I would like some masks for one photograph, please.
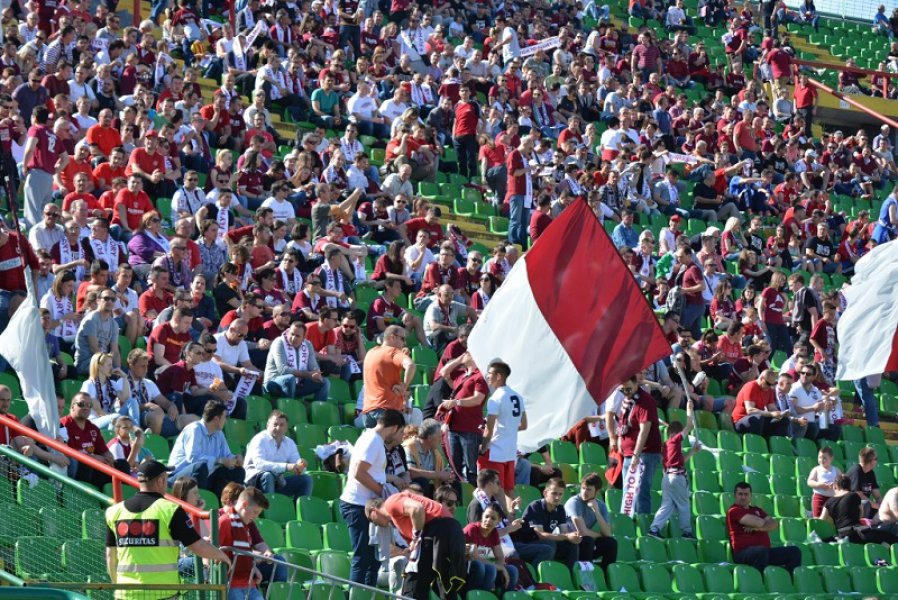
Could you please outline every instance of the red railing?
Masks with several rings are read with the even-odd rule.
[[[5,427],[19,435],[27,436],[49,448],[63,454],[72,460],[80,462],[111,477],[113,489],[113,497],[116,502],[123,500],[122,489],[123,482],[138,489],[139,485],[135,478],[121,472],[105,463],[46,436],[3,415],[0,415],[0,426]],[[208,511],[201,510],[167,493],[165,498],[179,505],[190,515],[198,519],[209,519],[211,515]]]

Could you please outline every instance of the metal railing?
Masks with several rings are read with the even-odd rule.
[[[266,593],[266,599],[272,598],[274,590],[279,590],[275,597],[296,600],[303,598],[307,600],[346,600],[345,588],[349,590],[349,597],[353,600],[412,600],[411,598],[374,587],[358,583],[336,576],[282,560],[267,557],[261,554],[231,547],[222,547],[221,550],[233,555],[232,564],[236,564],[236,557],[244,557],[252,559],[254,567],[259,563],[269,563],[287,568],[289,573],[287,582],[269,583]],[[234,571],[232,567],[228,577],[228,586],[230,590]]]
[[[129,600],[158,600],[162,598],[179,598],[183,600],[227,600],[227,588],[223,585],[197,584],[180,584],[176,586],[168,585],[132,584],[52,582],[29,586],[32,588],[43,587],[80,592],[95,600],[114,600],[114,598],[125,598]]]

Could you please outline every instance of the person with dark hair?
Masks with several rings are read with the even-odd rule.
[[[126,474],[131,474],[130,466],[126,460],[115,460],[108,448],[99,428],[90,421],[90,415],[93,404],[93,400],[87,393],[79,392],[72,397],[69,414],[60,418],[60,428],[65,431],[66,444],[71,448],[92,457],[113,467]],[[71,460],[68,465],[68,476],[76,480],[89,483],[100,489],[111,481],[111,477],[79,461]]]
[[[618,541],[613,537],[608,508],[597,496],[602,488],[602,477],[596,473],[590,473],[581,478],[579,494],[571,497],[564,505],[565,511],[574,528],[581,536],[578,560],[592,562],[600,558],[600,565],[606,573],[609,565],[616,562]]]
[[[740,482],[734,486],[734,503],[726,512],[726,522],[733,553],[733,561],[738,564],[750,565],[762,572],[769,565],[779,566],[792,573],[801,563],[801,550],[794,546],[771,547],[769,532],[776,530],[780,524],[768,515],[764,510],[751,504],[752,496],[752,488],[748,483]]]
[[[553,220],[551,216],[552,208],[552,196],[548,194],[541,194],[538,199],[536,205],[536,209],[531,216],[529,226],[529,232],[532,245],[544,233]]]
[[[790,424],[789,413],[778,408],[774,389],[777,383],[777,375],[772,369],[765,369],[756,380],[745,383],[737,394],[736,403],[732,416],[736,431],[742,433],[752,433],[767,437],[777,435],[786,435]]]
[[[218,517],[219,541],[222,547],[232,547],[255,552],[269,556],[273,555],[264,541],[253,545],[252,524],[269,506],[269,500],[261,490],[254,487],[248,487],[240,493],[234,506],[225,508],[220,512]],[[229,597],[247,600],[262,600],[263,596],[258,588],[258,581],[255,577],[256,569],[254,558],[246,556],[236,556],[231,552],[227,552],[228,557],[233,562],[229,580]]]
[[[662,504],[656,513],[649,530],[649,535],[660,538],[660,532],[675,509],[678,513],[680,529],[684,537],[692,537],[691,509],[685,465],[691,456],[701,448],[700,444],[696,442],[685,457],[682,450],[683,441],[688,437],[694,426],[694,407],[691,399],[687,401],[685,427],[680,421],[671,421],[668,426],[668,437],[663,449]]]
[[[582,539],[578,529],[568,524],[568,517],[562,502],[565,486],[562,478],[552,478],[547,483],[543,492],[543,499],[532,502],[525,510],[523,516],[523,524],[515,539],[528,543],[538,543],[552,548],[554,559],[565,563],[571,570],[579,559],[579,549]],[[535,560],[533,566],[538,567]]]
[[[243,457],[232,453],[223,432],[224,426],[228,417],[226,404],[211,399],[205,405],[201,420],[187,425],[175,440],[169,460],[172,473],[169,477],[169,483],[173,484],[179,477],[186,476],[193,477],[201,488],[209,490],[218,496],[228,482],[242,482],[246,479],[243,467]],[[202,351],[198,344],[192,344],[194,350]],[[190,345],[186,351],[191,351]]]
[[[372,586],[376,585],[380,563],[375,546],[371,544],[369,536],[370,521],[366,507],[368,501],[382,496],[386,482],[386,445],[400,443],[406,422],[402,412],[392,409],[385,409],[378,414],[375,426],[362,432],[354,446],[347,479],[340,497],[340,512],[349,530],[353,551],[350,580],[354,582]]]
[[[53,129],[47,126],[49,119],[49,110],[40,102],[30,114],[32,125],[27,132],[27,140],[22,161],[25,178],[24,190],[25,200],[25,219],[30,225],[39,224],[44,206],[52,202],[53,178],[64,169],[68,161],[68,156]],[[33,71],[29,76],[30,81],[40,83],[40,75]],[[19,105],[24,118],[25,108],[20,100]]]

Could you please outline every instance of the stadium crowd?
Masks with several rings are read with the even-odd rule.
[[[436,571],[442,598],[470,589],[524,589],[537,585],[527,567],[555,559],[571,568],[607,570],[619,552],[602,488],[640,472],[635,514],[650,514],[655,471],[662,469],[662,501],[648,535],[659,536],[675,513],[683,536],[693,537],[687,463],[702,448],[689,437],[701,409],[740,433],[820,441],[819,466],[807,475],[815,517],[829,518],[850,541],[892,542],[898,532],[896,493],[880,494],[869,447],[846,475],[831,464],[845,415],[836,376],[841,289],[861,255],[898,234],[898,177],[891,130],[819,133],[816,88],[792,64],[795,54],[779,25],[792,19],[818,27],[813,1],[799,14],[715,0],[684,10],[684,1],[631,0],[623,22],[610,7],[591,2],[435,2],[334,0],[305,2],[238,1],[232,25],[221,2],[153,0],[150,18],[125,27],[113,2],[15,0],[3,10],[0,91],[0,161],[7,207],[0,228],[0,332],[26,295],[25,265],[30,266],[58,394],[64,442],[129,474],[153,457],[143,440],[151,435],[172,439],[169,483],[180,498],[199,506],[200,488],[222,498],[221,546],[242,545],[273,556],[253,524],[274,492],[298,499],[314,493],[309,461],[347,475],[337,503],[353,544],[351,580],[427,597]],[[469,332],[520,256],[573,202],[588,202],[659,317],[672,354],[622,384],[562,439],[605,447],[611,472],[566,475],[545,447],[530,457],[518,452],[517,431],[527,429],[526,399],[506,385],[511,367],[499,360],[481,372],[465,348]],[[796,569],[802,559],[794,546],[770,548],[777,521],[752,503],[751,486],[739,481],[725,518],[735,563]],[[331,440],[300,457],[309,445],[292,433],[290,403],[333,401],[336,388],[354,390],[354,444]],[[475,197],[477,215],[507,216],[507,239],[487,249],[446,212]],[[110,476],[1,430],[0,441],[102,488]],[[225,436],[228,419],[248,420],[248,399],[260,395],[272,402],[245,448]],[[251,561],[237,559],[231,576],[232,597],[261,597]],[[875,377],[854,382],[868,428],[879,424]],[[542,497],[523,504],[515,484],[543,486]],[[415,363],[413,345],[440,357],[436,367]],[[718,43],[694,35],[720,23],[727,29]],[[10,417],[10,388],[0,385],[0,413]],[[270,568],[265,580],[284,581],[285,573]],[[437,569],[404,569],[420,561]],[[466,512],[456,510],[472,488]]]

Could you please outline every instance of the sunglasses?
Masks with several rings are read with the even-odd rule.
[[[357,326],[348,324],[343,324],[342,327],[344,329],[351,330],[355,330]]]
[[[114,296],[102,296],[100,299],[104,301],[116,301],[117,298]]]
[[[77,407],[86,408],[86,407],[90,407],[92,405],[88,402],[77,402],[73,404]]]
[[[805,376],[812,376],[816,374],[812,372],[802,371],[801,373],[800,371],[800,375]]]

